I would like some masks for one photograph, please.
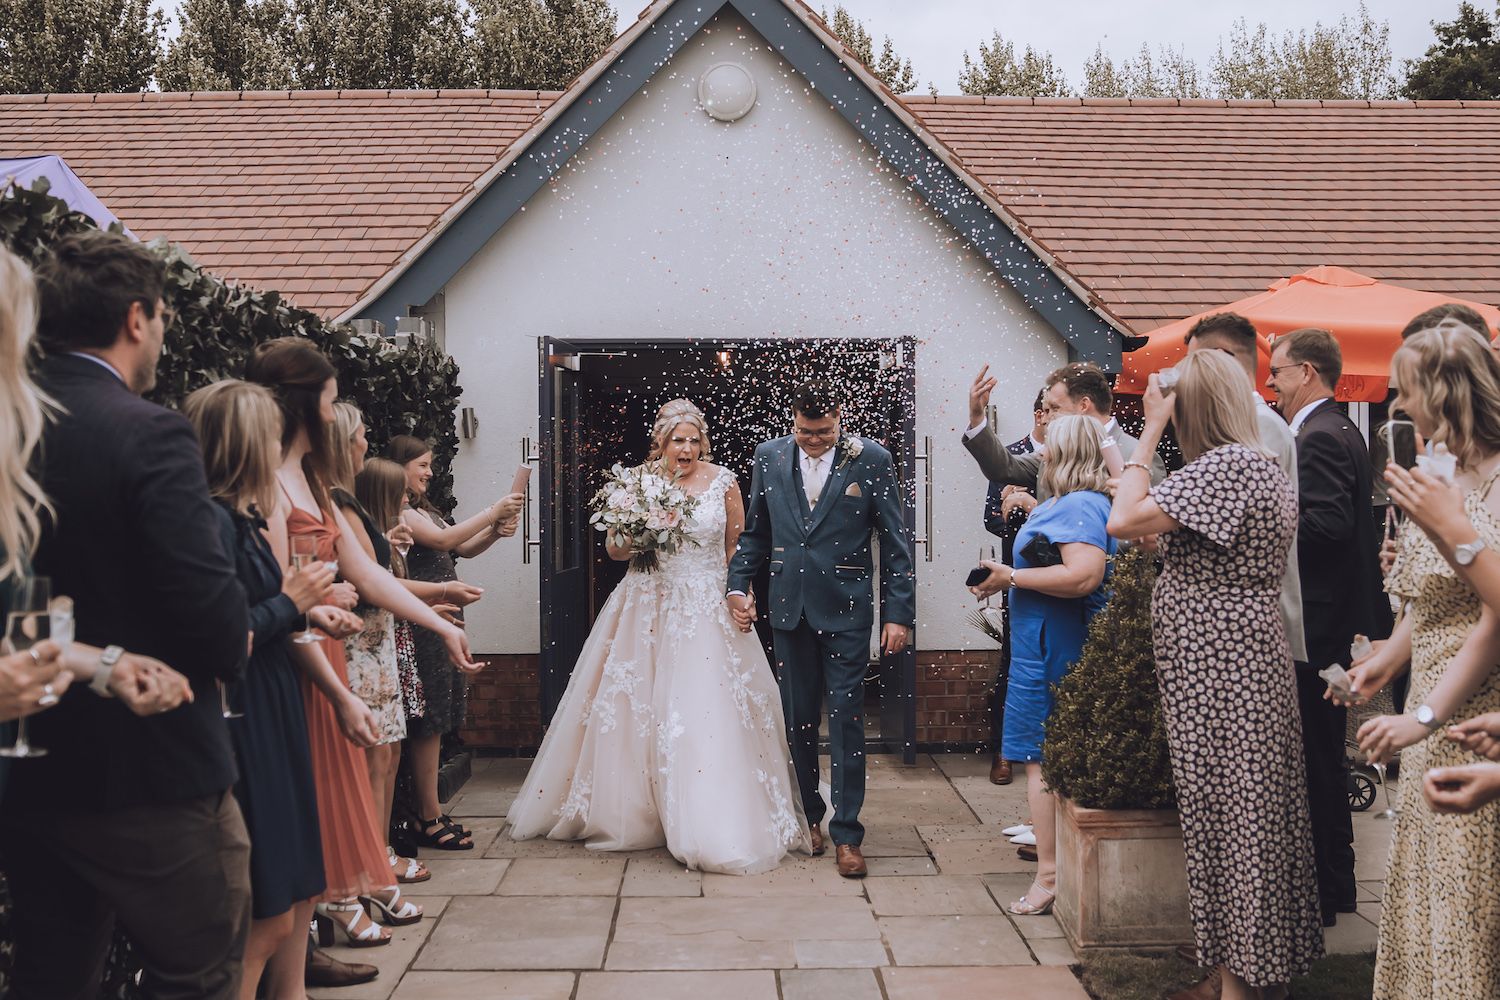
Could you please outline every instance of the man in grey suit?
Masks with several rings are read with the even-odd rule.
[[[1124,432],[1112,415],[1113,397],[1107,377],[1098,367],[1087,363],[1073,363],[1058,369],[1048,376],[1043,398],[1047,418],[1068,414],[1090,415],[1102,425],[1107,459],[1114,473],[1134,455],[1139,440]],[[1046,449],[1029,454],[1011,455],[987,424],[986,409],[997,382],[986,365],[973,382],[969,397],[970,425],[964,435],[964,443],[988,480],[1024,486],[1033,491],[1039,501],[1048,499],[1051,493],[1040,485],[1039,473]],[[1165,477],[1165,467],[1159,455],[1153,455],[1151,461],[1151,482],[1158,483]],[[1110,456],[1109,451],[1118,451],[1118,462]]]
[[[828,705],[833,817],[829,825],[840,875],[856,879],[868,873],[860,848],[864,830],[858,819],[865,792],[863,698],[874,612],[872,580],[872,538],[879,539],[882,652],[891,656],[906,649],[915,618],[913,566],[891,454],[874,440],[840,435],[838,399],[826,385],[812,382],[798,390],[793,401],[793,434],[757,446],[744,528],[729,567],[726,598],[737,626],[747,633],[758,614],[750,584],[758,570],[770,560],[769,609],[788,740],[816,856],[824,851],[821,821],[828,810],[819,792],[818,733],[824,697]]]

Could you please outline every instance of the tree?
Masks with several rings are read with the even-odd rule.
[[[1070,96],[1072,92],[1064,73],[1057,67],[1050,52],[1038,53],[1028,44],[1019,62],[1016,57],[1014,43],[1004,40],[999,32],[995,31],[989,44],[980,42],[977,63],[966,50],[963,56],[964,68],[959,78],[960,89],[966,94],[978,95],[1047,97]]]
[[[467,17],[457,0],[290,0],[294,28],[290,54],[300,89],[389,89],[467,87],[474,85]]]
[[[608,0],[474,0],[473,7],[477,18],[473,39],[477,86],[493,88],[562,89],[594,62],[613,40],[616,15]]]
[[[151,0],[0,0],[0,92],[15,93],[133,92],[149,88],[161,53],[161,40],[165,32],[165,15],[152,9]]]
[[[1143,97],[1198,98],[1202,96],[1197,64],[1182,51],[1160,47],[1155,58],[1147,45],[1143,43],[1136,58],[1124,60],[1117,69],[1110,56],[1098,47],[1085,65],[1082,97]]]
[[[186,0],[179,13],[180,33],[170,42],[157,78],[163,91],[210,91],[291,89],[298,86],[291,55],[296,27],[285,0]]]
[[[1432,22],[1438,41],[1419,59],[1406,61],[1405,97],[1421,100],[1500,100],[1500,6],[1494,21],[1471,3],[1462,2],[1457,17],[1452,22]]]
[[[879,58],[875,57],[872,37],[862,23],[854,19],[843,6],[839,5],[835,9],[831,20],[825,8],[820,15],[833,32],[856,57],[862,63],[895,94],[908,93],[916,88],[916,79],[910,59],[903,60],[896,54],[891,37],[885,36]]]
[[[1218,97],[1228,99],[1383,99],[1395,96],[1396,82],[1391,67],[1388,23],[1375,21],[1361,1],[1355,21],[1343,16],[1334,27],[1316,23],[1311,31],[1285,32],[1278,40],[1262,22],[1252,33],[1243,17],[1234,21],[1227,44],[1222,38],[1210,74]]]

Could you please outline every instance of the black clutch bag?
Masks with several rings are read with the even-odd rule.
[[[1061,564],[1063,560],[1057,546],[1044,536],[1039,534],[1035,536],[1022,549],[1022,554],[1025,558],[1029,566],[1036,568],[1050,567]]]

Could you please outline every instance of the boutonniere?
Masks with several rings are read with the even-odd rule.
[[[852,435],[847,435],[842,438],[839,447],[842,453],[842,458],[836,471],[840,471],[863,452],[863,442],[859,437]]]

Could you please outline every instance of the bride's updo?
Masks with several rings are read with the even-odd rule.
[[[712,460],[710,442],[706,419],[700,409],[688,399],[677,399],[665,403],[659,410],[652,428],[650,450],[647,461],[656,461],[662,458],[666,440],[676,426],[683,423],[691,424],[699,431],[701,438],[700,460],[707,462]]]

